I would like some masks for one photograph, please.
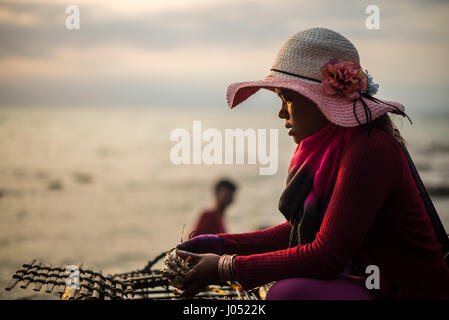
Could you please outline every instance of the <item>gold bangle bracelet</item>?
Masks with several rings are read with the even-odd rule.
[[[222,281],[233,281],[235,278],[233,263],[234,257],[237,255],[222,255],[219,260],[218,265],[218,270],[219,276]]]

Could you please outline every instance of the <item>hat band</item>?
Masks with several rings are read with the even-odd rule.
[[[363,125],[359,119],[356,112],[356,104],[359,99],[365,112],[365,118],[366,120],[365,125],[368,125],[369,129],[368,131],[368,135],[371,130],[372,122],[372,116],[371,111],[366,103],[362,98],[363,97],[374,102],[378,103],[382,103],[389,106],[393,107],[398,113],[404,117],[407,117],[412,125],[412,122],[408,115],[397,107],[393,105],[377,99],[371,96],[371,94],[365,91],[360,93],[359,97],[353,101],[353,112],[356,119],[359,125]],[[271,71],[273,71],[293,76],[320,83],[323,81],[318,80],[308,77],[289,72],[273,68],[272,67]]]
[[[321,81],[316,79],[304,76],[289,72],[277,69],[272,68],[270,71],[274,71],[285,74],[289,75],[294,76],[308,80],[316,82],[321,83]]]

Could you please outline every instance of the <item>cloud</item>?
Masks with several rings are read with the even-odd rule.
[[[313,26],[322,26],[334,29],[351,39],[359,50],[363,66],[367,68],[381,85],[380,95],[389,93],[388,88],[396,88],[404,94],[412,87],[419,91],[420,83],[437,82],[442,93],[433,92],[431,96],[438,96],[439,106],[447,89],[445,78],[449,70],[445,63],[449,51],[447,40],[449,31],[445,24],[449,16],[449,3],[442,1],[423,2],[417,1],[379,1],[381,30],[366,30],[364,23],[366,16],[364,9],[371,1],[340,2],[329,0],[303,1],[290,0],[278,1],[249,0],[215,1],[94,1],[80,0],[81,30],[67,31],[64,26],[65,6],[57,1],[12,1],[0,3],[0,82],[1,104],[59,104],[113,103],[118,104],[179,104],[189,105],[222,103],[225,86],[230,82],[257,79],[266,75],[282,42],[296,31]],[[168,94],[167,98],[159,98],[158,93],[169,93],[174,84],[183,98]]]
[[[317,17],[322,17],[319,24],[336,22],[340,19],[354,19],[355,7],[350,10],[342,10],[331,1],[324,1],[332,6],[323,11],[320,6],[309,6],[307,2],[299,3],[295,1],[255,1],[248,0],[240,2],[230,1],[215,1],[205,5],[173,7],[163,7],[158,10],[141,10],[143,11],[124,10],[124,14],[119,15],[119,10],[101,6],[92,2],[80,5],[81,29],[75,33],[64,29],[64,18],[65,6],[59,3],[29,4],[9,2],[2,5],[5,10],[18,14],[34,14],[41,22],[38,26],[18,28],[16,24],[0,21],[1,27],[0,36],[6,43],[0,54],[37,55],[44,55],[50,51],[52,47],[62,45],[84,47],[101,44],[122,43],[148,48],[173,48],[189,45],[206,43],[213,46],[257,46],[269,44],[275,44],[279,46],[281,41],[296,31],[317,24]],[[340,15],[329,15],[330,12],[338,12]]]
[[[245,1],[194,1],[196,5],[186,6],[187,1],[177,1],[178,5],[167,5],[173,1],[132,1],[128,3],[121,1],[94,2],[84,1],[80,2],[81,29],[74,32],[64,29],[65,6],[60,3],[45,2],[39,3],[5,2],[0,8],[16,15],[32,15],[40,24],[20,26],[10,21],[0,21],[0,36],[4,44],[0,50],[0,55],[27,55],[32,56],[49,54],[55,46],[77,47],[82,48],[97,45],[123,44],[150,49],[172,49],[196,44],[223,47],[266,47],[272,45],[279,46],[283,40],[295,32],[308,27],[320,25],[334,28],[355,41],[368,37],[377,37],[384,40],[393,39],[400,41],[405,38],[409,41],[434,41],[448,35],[448,28],[441,27],[449,17],[448,4],[443,2],[426,6],[418,2],[411,2],[405,7],[402,2],[380,2],[381,18],[381,30],[375,31],[367,30],[364,25],[366,1],[348,2],[344,5],[340,2],[329,0],[314,1],[312,6],[309,1],[260,1],[247,0]]]
[[[4,7],[0,7],[0,22],[15,25],[20,25],[33,26],[37,25],[41,21],[37,15],[33,13],[29,12],[25,12],[23,13],[14,11],[8,8]]]
[[[148,77],[202,79],[221,78],[229,76],[240,77],[257,77],[269,72],[274,53],[269,50],[262,50],[258,54],[254,54],[254,50],[247,48],[230,51],[225,48],[202,46],[187,46],[177,49],[169,50],[140,48],[127,45],[99,45],[88,48],[55,48],[47,56],[29,57],[15,56],[0,58],[0,79],[44,77],[62,80],[69,78],[80,77],[94,78],[99,77]]]

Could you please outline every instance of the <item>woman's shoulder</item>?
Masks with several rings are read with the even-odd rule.
[[[366,130],[360,129],[350,142],[345,153],[344,158],[372,164],[378,166],[386,165],[392,169],[401,169],[403,161],[402,156],[402,150],[398,141],[390,134],[384,131],[377,129],[373,129],[368,133]]]
[[[368,152],[377,152],[398,151],[401,149],[398,141],[391,134],[381,130],[377,129],[373,129],[369,132],[366,130],[360,128],[354,136],[350,144],[349,145],[349,149]]]

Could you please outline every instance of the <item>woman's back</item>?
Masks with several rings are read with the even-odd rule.
[[[354,257],[354,263],[358,268],[360,273],[364,274],[366,266],[373,264],[378,265],[380,272],[380,291],[382,295],[409,298],[418,297],[438,298],[444,296],[449,297],[449,270],[441,252],[441,247],[437,239],[405,156],[399,144],[391,135],[379,130],[373,130],[368,139],[361,137],[354,141],[358,148],[378,150],[378,162],[366,163],[367,166],[375,166],[386,161],[394,167],[393,175],[386,175],[370,181],[380,189],[390,187],[390,191],[383,203],[366,236],[361,249]],[[363,196],[369,202],[369,195]],[[363,195],[363,190],[359,193]]]

